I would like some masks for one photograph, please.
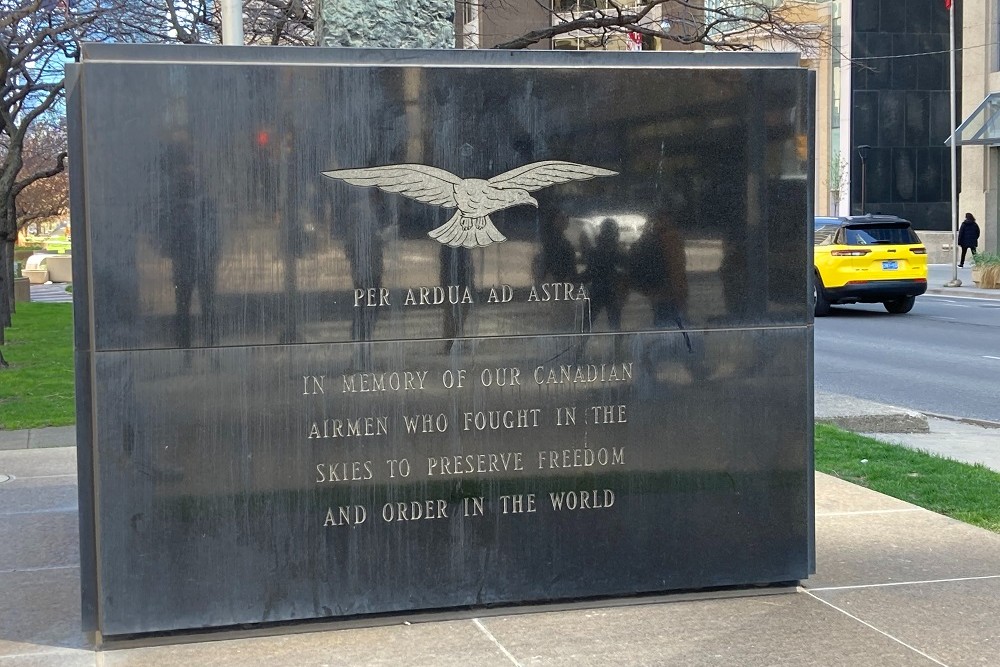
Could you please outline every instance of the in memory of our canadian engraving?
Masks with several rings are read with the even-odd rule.
[[[548,186],[576,180],[588,180],[596,177],[615,176],[618,172],[596,167],[564,161],[541,161],[520,167],[486,180],[472,178],[464,179],[443,169],[417,164],[404,164],[321,172],[325,176],[359,186],[372,186],[390,192],[397,193],[421,202],[458,210],[447,223],[429,232],[429,236],[448,246],[472,248],[503,242],[507,239],[492,223],[489,214],[514,206],[528,204],[538,207],[538,202],[528,193]]]

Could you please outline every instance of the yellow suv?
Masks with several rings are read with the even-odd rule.
[[[837,218],[817,217],[815,223],[814,270],[814,312],[817,317],[829,314],[831,304],[882,303],[889,313],[898,314],[909,313],[916,298],[927,290],[927,265],[926,248],[913,230],[909,221],[894,216],[870,215]]]

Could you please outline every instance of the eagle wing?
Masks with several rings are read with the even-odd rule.
[[[359,186],[371,186],[390,192],[397,193],[422,202],[452,208],[459,206],[455,194],[455,186],[461,183],[463,179],[442,169],[416,164],[402,164],[367,168],[349,169],[322,172],[325,176]]]
[[[597,177],[618,175],[618,172],[586,165],[562,161],[542,161],[523,166],[498,175],[487,181],[491,186],[501,189],[521,189],[529,191],[534,191],[551,185],[563,183],[575,180],[587,180]]]

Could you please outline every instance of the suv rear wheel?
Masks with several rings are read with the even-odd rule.
[[[904,314],[910,312],[915,302],[915,297],[911,296],[895,300],[883,302],[885,309],[892,314]]]

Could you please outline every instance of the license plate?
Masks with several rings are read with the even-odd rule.
[[[886,260],[882,262],[882,266],[883,270],[898,270],[898,260]]]

